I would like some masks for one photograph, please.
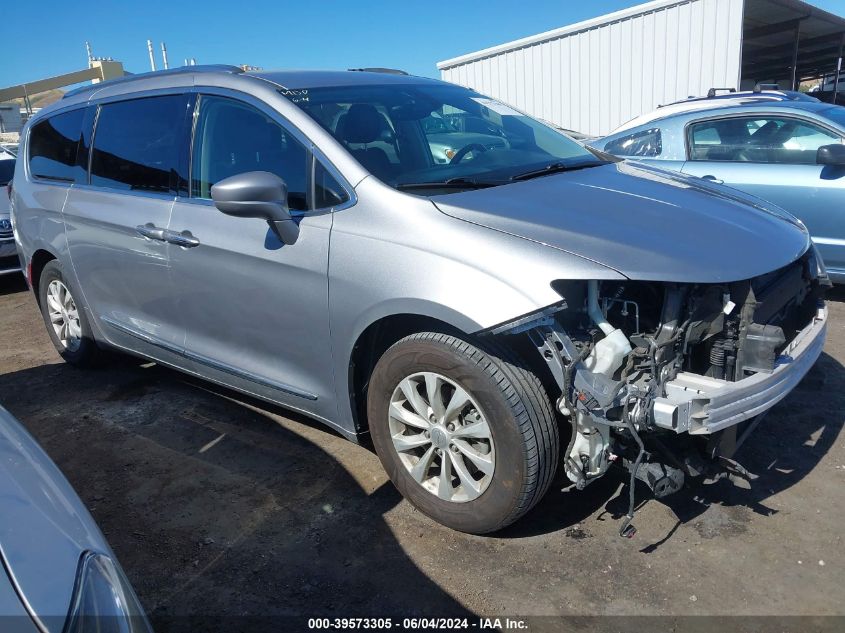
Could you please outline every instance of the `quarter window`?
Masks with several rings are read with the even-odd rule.
[[[346,202],[349,198],[346,192],[337,181],[319,161],[315,161],[314,182],[314,209],[322,209],[337,206]]]
[[[250,106],[228,98],[212,96],[203,96],[200,102],[200,109],[194,136],[192,158],[192,197],[209,198],[212,185],[230,176],[251,171],[265,171],[275,174],[284,180],[288,189],[288,204],[291,210],[308,210],[307,189],[308,154],[305,147],[276,122],[260,111]]]
[[[81,134],[84,109],[78,109],[52,116],[38,123],[32,128],[29,141],[29,159],[30,173],[35,177],[64,182],[85,182],[86,167],[77,164],[77,149]]]
[[[609,153],[618,156],[645,157],[655,157],[660,155],[662,151],[662,136],[659,128],[655,128],[633,133],[608,142],[603,150]]]
[[[187,100],[180,94],[110,103],[102,106],[97,120],[91,162],[91,184],[118,189],[157,192],[168,192],[171,188],[171,174],[175,172],[178,160],[178,146]]]
[[[818,147],[843,142],[839,136],[815,124],[799,119],[779,117],[754,116],[729,118],[701,122],[690,125],[690,159],[696,161],[714,161],[791,164],[815,164]]]

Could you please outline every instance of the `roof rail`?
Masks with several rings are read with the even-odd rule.
[[[731,93],[735,93],[737,88],[716,88],[714,87],[709,89],[707,94],[707,98],[712,98],[716,96],[717,91],[725,91]]]
[[[190,73],[203,73],[222,72],[234,74],[239,74],[245,72],[241,67],[221,64],[210,64],[208,65],[194,65],[184,66],[136,74],[128,73],[122,77],[80,87],[69,91],[64,94],[62,98],[66,98],[116,84],[145,78],[183,74]]]
[[[365,68],[350,68],[346,70],[353,72],[367,72],[388,74],[401,75],[410,75],[407,72],[399,69],[386,68],[378,67],[369,67]]]

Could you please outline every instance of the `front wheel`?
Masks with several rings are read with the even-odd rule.
[[[556,469],[559,447],[558,428],[548,396],[535,374],[492,346],[487,350],[455,336],[430,332],[411,335],[397,342],[379,359],[371,377],[368,392],[368,419],[375,448],[391,480],[408,500],[431,518],[453,529],[478,534],[496,531],[520,518],[546,493]]]

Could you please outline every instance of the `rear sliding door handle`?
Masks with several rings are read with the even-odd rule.
[[[157,227],[151,223],[146,223],[148,224],[136,226],[136,232],[149,239],[160,241],[166,241],[165,236],[166,230],[162,228]]]
[[[711,175],[706,175],[701,178],[703,179],[716,184],[724,184],[724,180],[720,179],[715,176]]]
[[[169,230],[165,232],[164,240],[172,244],[188,248],[195,247],[200,244],[200,240],[192,235],[189,231],[182,231],[181,233]]]

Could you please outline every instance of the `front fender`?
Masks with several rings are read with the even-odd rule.
[[[551,282],[561,279],[625,279],[620,273],[584,258],[525,239],[449,217],[438,210],[428,199],[404,195],[368,177],[356,189],[359,204],[335,214],[332,230],[329,266],[329,307],[335,380],[339,406],[339,424],[353,430],[353,414],[349,399],[348,368],[356,342],[368,326],[386,317],[400,315],[431,317],[466,333],[486,329],[561,301]]]

